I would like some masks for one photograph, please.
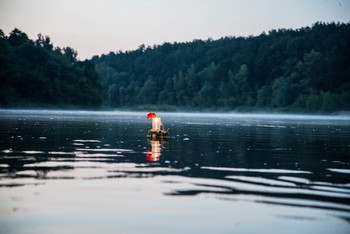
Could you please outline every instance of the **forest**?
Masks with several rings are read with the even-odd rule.
[[[30,40],[25,33],[16,28],[7,36],[0,30],[0,107],[33,108],[87,108],[92,109],[101,107],[102,101],[102,92],[101,87],[98,83],[98,76],[92,63],[88,60],[82,61],[77,60],[77,52],[73,49],[69,47],[62,48],[54,47],[50,40],[50,37],[39,34],[37,40]]]
[[[16,29],[7,37],[1,31],[0,46],[0,72],[1,86],[0,105],[5,106],[20,106],[27,102],[57,105],[66,104],[98,108],[123,109],[133,109],[139,107],[156,107],[186,110],[216,110],[223,111],[268,110],[286,112],[328,113],[350,109],[350,23],[327,23],[317,22],[313,26],[296,29],[281,29],[264,32],[258,36],[240,37],[224,37],[217,40],[210,39],[187,42],[177,42],[151,46],[140,45],[135,51],[117,51],[94,57],[90,60],[80,61],[76,59],[77,53],[71,48],[53,48],[49,37],[39,34],[36,41],[29,40],[26,34]]]
[[[307,27],[296,30],[279,29],[268,32],[255,37],[227,37],[216,40],[196,40],[185,43],[166,43],[152,47],[141,45],[137,50],[124,52],[111,52],[107,55],[93,57],[92,61],[99,76],[99,82],[103,91],[105,105],[115,107],[151,104],[178,106],[183,106],[193,108],[220,108],[224,110],[234,110],[239,107],[270,108],[280,108],[281,110],[320,111],[328,112],[338,110],[350,110],[350,24],[316,23],[311,27]]]

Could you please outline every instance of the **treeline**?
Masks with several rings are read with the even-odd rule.
[[[94,69],[94,65],[88,60],[82,61],[77,61],[77,52],[69,47],[62,48],[54,47],[50,41],[50,37],[39,34],[37,40],[30,40],[26,34],[18,29],[14,29],[7,37],[0,29],[0,106],[5,107],[45,107],[49,106],[56,107],[76,107],[89,108],[100,107],[102,100],[101,89],[97,82],[98,76]]]
[[[53,46],[48,36],[39,35],[35,41],[29,39],[25,33],[15,28],[7,37],[0,29],[0,107],[38,107],[42,106],[63,107],[99,108],[103,106],[110,108],[127,108],[139,106],[156,108],[160,106],[172,106],[190,109],[208,109],[233,110],[241,108],[258,108],[262,110],[270,109],[286,111],[331,112],[341,110],[350,110],[350,23],[317,23],[312,26],[294,30],[287,29],[273,30],[255,37],[227,37],[216,40],[196,40],[185,43],[166,43],[152,47],[141,45],[137,50],[112,52],[107,55],[95,56],[90,60],[81,61],[77,60],[77,52],[69,47],[61,48]]]
[[[112,52],[106,55],[92,57],[92,61],[99,76],[99,83],[102,89],[104,105],[115,108],[150,104],[180,106],[192,108],[217,108],[232,110],[238,107],[267,108],[279,108],[283,110],[305,110],[311,112],[329,112],[339,110],[350,110],[350,24],[322,23],[317,23],[312,26],[294,30],[287,29],[273,30],[255,37],[227,37],[216,40],[196,40],[185,43],[166,43],[152,47],[141,45],[137,50]]]

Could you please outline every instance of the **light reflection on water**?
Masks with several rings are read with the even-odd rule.
[[[147,161],[154,162],[159,161],[160,159],[162,149],[163,145],[165,142],[164,140],[156,139],[150,139],[149,142],[152,148],[150,149],[152,150],[147,150]]]
[[[195,231],[218,232],[237,231],[255,233],[284,233],[291,227],[290,233],[311,231],[321,233],[348,233],[350,225],[350,117],[327,116],[210,114],[172,113],[160,113],[165,127],[170,127],[172,136],[168,141],[148,140],[146,136],[150,123],[146,120],[147,113],[112,112],[12,111],[1,110],[0,115],[0,187],[0,215],[2,219],[0,226],[18,233],[29,225],[24,221],[34,215],[37,219],[33,221],[36,230],[45,231],[39,220],[45,219],[49,227],[57,227],[61,230],[96,231],[83,227],[71,226],[68,219],[82,221],[76,216],[84,216],[88,221],[109,232],[117,226],[121,232],[135,232],[147,230],[151,232],[179,232],[183,226],[187,232]],[[63,218],[64,209],[70,210],[71,214]],[[108,215],[119,217],[117,221],[110,219]],[[178,224],[174,230],[172,220],[177,220]],[[161,223],[154,223],[153,219],[160,219]],[[56,205],[57,193],[61,197]],[[123,218],[125,215],[134,219]],[[51,214],[50,219],[46,212]]]

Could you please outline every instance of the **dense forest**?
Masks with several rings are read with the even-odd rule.
[[[340,110],[350,110],[350,24],[322,23],[317,23],[310,27],[301,28],[296,30],[287,29],[273,30],[255,37],[227,37],[216,40],[196,40],[184,43],[166,43],[152,47],[141,45],[137,50],[112,52],[106,55],[92,57],[92,61],[99,76],[99,83],[103,91],[103,97],[104,105],[115,108],[139,105],[166,105],[202,109],[214,108],[224,110],[236,110],[240,107],[249,107],[261,110],[268,109],[287,111],[330,112]]]
[[[0,107],[33,107],[47,106],[67,108],[134,108],[138,106],[182,109],[189,110],[263,110],[319,112],[332,112],[342,110],[350,110],[350,23],[317,23],[310,27],[306,27],[295,30],[289,29],[273,30],[258,36],[242,37],[226,37],[216,40],[211,39],[180,43],[165,43],[161,45],[147,46],[142,45],[134,51],[125,51],[111,52],[107,55],[95,56],[90,60],[81,61],[77,60],[77,52],[70,47],[60,48],[53,46],[49,37],[39,34],[37,40],[30,40],[25,33],[15,28],[7,37],[0,29]]]
[[[89,60],[81,61],[76,60],[77,52],[70,47],[60,48],[54,48],[49,37],[39,34],[37,40],[30,40],[26,34],[18,29],[14,29],[7,37],[0,29],[0,106],[5,107],[28,107],[77,108],[91,108],[100,107],[102,102],[102,94],[101,89],[97,82],[98,78],[93,65]]]

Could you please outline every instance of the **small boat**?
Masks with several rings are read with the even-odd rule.
[[[147,117],[148,120],[152,119],[152,129],[149,130],[147,136],[153,139],[169,139],[170,137],[170,128],[167,129],[167,131],[165,130],[160,117],[157,117],[155,113],[149,113]]]

